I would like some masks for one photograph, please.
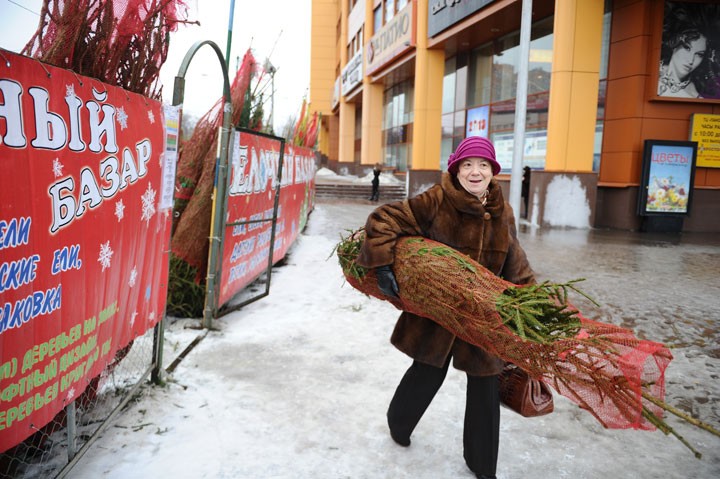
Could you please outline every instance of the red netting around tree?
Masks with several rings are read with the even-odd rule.
[[[664,372],[672,358],[670,351],[662,344],[637,338],[627,329],[590,320],[577,313],[579,325],[573,334],[541,342],[522,338],[505,324],[496,307],[498,299],[504,292],[515,285],[501,279],[464,255],[447,253],[450,249],[446,246],[427,239],[407,237],[399,240],[395,249],[395,261],[393,268],[400,289],[400,299],[391,301],[398,309],[431,319],[463,340],[476,345],[521,368],[534,377],[542,380],[592,414],[607,428],[655,429],[655,425],[643,415],[643,407],[662,418],[662,409],[643,397],[645,393],[662,401],[665,394]],[[378,288],[374,270],[369,270],[361,279],[352,269],[352,258],[340,258],[346,279],[354,287],[362,292],[381,299],[390,301]],[[428,254],[433,248],[440,248],[442,255]],[[339,257],[345,253],[338,248]]]
[[[24,48],[22,53],[53,65],[69,69],[73,71],[151,98],[160,99],[161,89],[157,81],[161,67],[167,58],[169,42],[169,33],[176,30],[179,23],[186,23],[185,1],[181,0],[80,0],[74,1],[44,0],[37,31]]]
[[[221,97],[216,103],[198,122],[190,139],[181,143],[176,175],[175,210],[178,218],[174,227],[171,245],[173,254],[191,266],[197,268],[196,283],[201,281],[207,268],[210,225],[218,139],[222,122],[222,112],[223,100]],[[248,48],[231,86],[232,120],[233,126],[239,122],[247,89],[258,65]]]

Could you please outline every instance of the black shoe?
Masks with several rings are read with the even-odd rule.
[[[401,437],[398,435],[391,429],[390,434],[393,440],[399,445],[405,447],[409,447],[411,443],[409,437]]]
[[[496,477],[495,475],[489,476],[481,474],[477,474],[476,472],[476,477],[479,479],[496,479]]]

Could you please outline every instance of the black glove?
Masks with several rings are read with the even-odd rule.
[[[390,265],[376,267],[376,275],[378,283],[378,286],[382,293],[390,297],[398,297],[399,288],[395,277],[391,269]]]

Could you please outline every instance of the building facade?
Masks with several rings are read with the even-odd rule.
[[[365,175],[377,161],[406,180],[408,196],[414,196],[439,180],[451,152],[465,136],[480,135],[492,139],[503,170],[498,178],[505,187],[509,184],[513,154],[522,0],[312,0],[310,108],[323,114],[319,148],[329,167],[339,173]],[[713,10],[715,2],[667,2],[652,0],[533,0],[530,42],[523,165],[531,168],[528,208],[520,213],[535,225],[561,227],[605,227],[634,230],[651,228],[664,215],[649,215],[639,207],[648,198],[646,140],[688,141],[702,120],[720,132],[720,79],[716,91],[707,86],[692,98],[681,98],[689,82],[669,85],[663,47],[670,9],[690,4],[690,9],[708,6],[698,14],[710,29],[720,32],[720,8]],[[690,188],[676,189],[691,199],[684,215],[672,210],[667,216],[679,231],[720,232],[720,141],[700,143]],[[714,35],[703,30],[704,38],[684,42],[695,49],[695,58],[712,72],[720,73],[720,47]]]

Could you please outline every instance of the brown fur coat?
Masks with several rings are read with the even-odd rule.
[[[494,179],[490,182],[487,203],[484,207],[479,200],[462,188],[454,175],[444,173],[440,183],[412,199],[380,206],[369,215],[365,228],[367,236],[358,259],[360,265],[371,268],[394,263],[394,245],[400,236],[420,235],[444,243],[467,255],[504,279],[517,284],[533,283],[535,279],[524,252],[518,243],[512,209],[504,200],[500,186]],[[431,320],[404,311],[400,316],[391,338],[392,344],[415,360],[438,367],[444,366],[447,356],[452,353],[454,367],[476,377],[498,374],[504,365],[501,360],[482,349],[461,340]]]

